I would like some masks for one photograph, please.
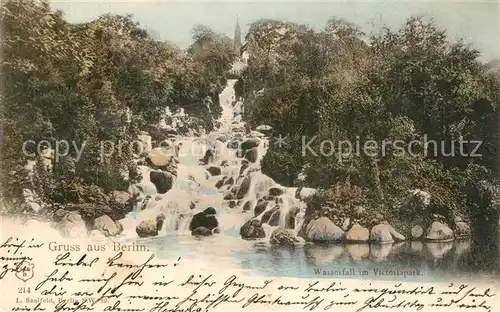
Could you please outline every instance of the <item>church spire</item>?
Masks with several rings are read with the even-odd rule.
[[[239,23],[239,18],[237,17],[235,32],[234,41],[233,46],[234,44],[234,53],[238,56],[240,55],[241,49],[241,31]]]

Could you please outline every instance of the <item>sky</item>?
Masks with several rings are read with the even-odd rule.
[[[305,24],[317,29],[324,27],[328,19],[332,17],[345,19],[357,25],[367,33],[375,32],[384,25],[397,30],[410,16],[423,16],[433,19],[440,28],[445,29],[450,39],[463,39],[481,52],[481,58],[486,61],[500,58],[500,0],[467,2],[449,1],[354,1],[350,0],[334,1],[227,1],[146,1],[142,0],[128,1],[105,0],[95,1],[79,1],[75,0],[55,1],[51,0],[52,7],[63,11],[68,21],[77,23],[90,21],[105,13],[130,14],[145,28],[149,29],[159,40],[169,41],[185,49],[192,43],[192,27],[200,24],[208,26],[217,32],[233,37],[236,22],[238,18],[244,36],[252,22],[261,18],[269,18]]]

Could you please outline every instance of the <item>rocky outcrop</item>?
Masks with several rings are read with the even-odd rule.
[[[224,182],[224,185],[230,185],[234,184],[234,178],[232,177],[227,178]]]
[[[265,211],[267,206],[270,203],[267,201],[263,200],[259,202],[258,202],[254,209],[254,216],[256,217]]]
[[[221,172],[221,168],[215,166],[211,166],[207,168],[207,171],[213,176],[217,176],[221,175],[222,171]]]
[[[279,196],[283,195],[285,191],[282,189],[277,187],[273,187],[271,188],[270,188],[268,192],[270,196]]]
[[[299,240],[295,237],[291,231],[285,229],[277,228],[272,233],[270,237],[270,243],[271,245],[282,246],[294,246]]]
[[[343,230],[337,226],[329,219],[325,217],[320,218],[315,220],[310,221],[306,228],[305,235],[308,240],[313,241],[340,241],[346,236]]]
[[[115,190],[110,193],[110,200],[114,201],[119,204],[123,205],[128,204],[132,197],[129,192]]]
[[[271,126],[265,125],[260,125],[256,127],[257,132],[258,131],[265,132],[271,131],[273,128]]]
[[[236,194],[236,198],[239,199],[243,199],[248,192],[250,187],[251,182],[251,178],[248,176],[246,176],[242,181],[237,190]]]
[[[94,220],[93,228],[94,230],[98,230],[108,237],[110,236],[114,236],[118,235],[123,231],[123,227],[118,223],[114,221],[107,215],[102,215]]]
[[[257,161],[258,157],[258,152],[257,148],[252,148],[245,153],[244,158],[249,161],[249,162],[254,163]]]
[[[62,221],[70,212],[66,210],[63,209],[59,209],[55,211],[52,216],[54,222],[58,223]]]
[[[445,241],[449,241],[453,239],[454,238],[454,234],[452,230],[445,224],[437,221],[434,221],[430,226],[427,231],[427,233],[425,237],[427,240],[444,242]]]
[[[249,167],[249,163],[246,161],[242,161],[242,165],[241,165],[239,174],[242,175],[245,170]]]
[[[288,229],[295,229],[295,223],[296,217],[299,212],[300,211],[298,207],[291,207],[285,217],[285,228]]]
[[[308,198],[316,194],[317,190],[313,188],[302,187],[298,187],[295,193],[295,198],[303,200]]]
[[[158,193],[163,194],[167,192],[171,189],[173,185],[174,179],[172,175],[166,172],[156,171],[151,171],[150,174],[150,180],[156,187]]]
[[[140,132],[142,133],[138,135],[138,139],[141,143],[141,151],[148,154],[151,152],[152,148],[152,137],[146,132]]]
[[[465,238],[470,237],[471,233],[471,230],[469,225],[467,222],[463,221],[461,217],[456,217],[454,221],[455,225],[454,230],[455,228],[455,236],[457,239],[461,239]]]
[[[256,138],[251,138],[247,139],[241,143],[240,148],[244,150],[248,150],[259,146],[261,144],[261,140]]]
[[[243,211],[248,211],[252,209],[252,203],[251,201],[247,201],[247,203],[246,201],[243,207]]]
[[[160,214],[153,220],[145,220],[140,222],[136,227],[136,232],[139,237],[148,237],[157,236],[160,230],[162,229],[165,218],[165,214]]]
[[[139,237],[147,237],[156,236],[158,235],[157,222],[154,220],[147,220],[139,223],[136,228],[136,232]]]
[[[254,219],[247,221],[240,229],[240,235],[243,239],[250,240],[265,238],[266,235],[264,230],[260,221],[256,219]]]
[[[370,232],[370,240],[375,243],[380,244],[384,244],[388,243],[404,241],[405,237],[392,227],[387,221],[383,221],[383,222],[373,227]],[[384,219],[379,217],[376,219]]]
[[[87,234],[87,230],[85,222],[79,212],[75,211],[71,211],[66,214],[62,217],[60,222],[58,223],[56,227],[63,236],[70,237],[82,237]]]
[[[346,234],[346,240],[349,242],[364,243],[369,241],[370,237],[370,231],[366,228],[363,227],[358,224],[354,224],[351,228]]]
[[[170,147],[157,147],[152,149],[147,158],[148,158],[151,163],[155,166],[159,167],[163,167],[168,166],[172,164],[175,157],[175,152],[174,148]]]
[[[165,218],[166,218],[164,214],[161,214],[156,217],[156,225],[157,231],[160,231],[162,229]]]
[[[262,223],[266,223],[272,226],[277,226],[279,225],[280,211],[280,207],[279,205],[275,205],[273,208],[265,212],[262,216],[261,221]]]
[[[406,240],[405,236],[398,232],[394,227],[390,225],[385,221],[384,220],[384,224],[385,224],[389,225],[391,237],[395,240],[393,241],[400,242]]]
[[[211,236],[213,234],[211,230],[205,227],[199,227],[192,230],[191,235],[194,236]]]
[[[204,227],[210,230],[212,230],[217,227],[218,227],[218,221],[215,216],[216,212],[214,208],[210,207],[201,212],[194,215],[189,226],[189,230],[192,231],[200,227]]]
[[[371,229],[370,236],[370,240],[375,243],[380,244],[392,243],[395,241],[394,240],[391,234],[390,226],[382,223],[375,226]]]
[[[210,149],[208,149],[205,153],[204,157],[201,159],[200,160],[201,163],[205,165],[206,165],[212,161],[213,161],[214,157],[214,152]]]
[[[220,189],[224,184],[225,177],[220,180],[218,181],[217,182],[215,185],[216,188]]]
[[[351,220],[348,216],[347,218],[345,218],[343,222],[341,227],[343,231],[348,231],[349,228],[351,224]]]
[[[239,139],[232,139],[226,144],[227,148],[232,149],[239,149],[241,142],[241,140]]]

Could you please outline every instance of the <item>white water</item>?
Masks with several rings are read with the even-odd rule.
[[[254,217],[254,208],[258,199],[267,195],[270,187],[278,187],[285,191],[283,195],[279,196],[280,213],[279,226],[285,228],[287,215],[292,208],[299,211],[295,219],[295,231],[299,230],[302,225],[305,207],[304,203],[294,197],[296,188],[285,188],[279,185],[260,171],[260,161],[265,154],[269,143],[268,139],[260,133],[255,131],[244,133],[245,123],[241,121],[241,115],[233,116],[233,108],[232,104],[235,100],[235,80],[228,80],[227,85],[219,96],[222,113],[218,121],[219,128],[205,135],[180,138],[173,144],[180,147],[178,153],[177,176],[171,190],[164,194],[157,194],[155,186],[149,179],[149,173],[152,169],[145,166],[138,166],[142,176],[142,181],[131,187],[133,192],[138,192],[141,200],[133,211],[122,221],[125,237],[132,239],[137,238],[135,228],[143,220],[155,220],[156,216],[164,214],[165,220],[158,236],[173,235],[190,235],[189,225],[193,215],[204,210],[209,207],[215,208],[217,212],[216,216],[219,223],[220,235],[238,237],[241,226],[246,222]],[[257,147],[258,155],[256,163],[250,163],[248,168],[240,175],[242,159],[237,157],[237,150],[227,148],[227,142],[236,137],[247,138],[260,136],[261,144]],[[235,181],[234,185],[239,186],[245,177],[249,176],[251,180],[248,192],[238,203],[237,207],[229,208],[229,201],[224,200],[224,196],[230,191],[232,185],[225,185],[218,189],[214,186],[223,176],[231,177]],[[215,150],[214,156],[206,166],[200,162],[208,149]],[[222,174],[217,176],[211,176],[206,169],[211,166],[216,166],[222,169]],[[269,203],[264,211],[255,218],[261,219],[265,212],[275,207],[276,203]],[[264,228],[266,232],[267,240],[274,227],[265,224]],[[243,206],[247,201],[251,201],[251,211],[243,211]],[[195,203],[195,209],[190,209],[190,203]],[[226,143],[217,139],[223,137]]]

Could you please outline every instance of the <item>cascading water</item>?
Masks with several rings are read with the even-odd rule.
[[[125,228],[124,235],[129,238],[137,238],[137,234],[134,230],[140,222],[148,220],[157,220],[160,215],[163,220],[157,236],[174,235],[190,235],[190,224],[195,214],[205,211],[209,207],[215,208],[219,235],[238,237],[241,226],[252,218],[261,219],[266,218],[268,224],[263,224],[267,239],[274,228],[279,227],[298,230],[301,226],[305,207],[304,203],[295,198],[296,188],[284,188],[260,172],[260,161],[266,152],[269,142],[265,135],[256,131],[245,133],[245,123],[241,121],[241,116],[234,113],[233,104],[236,100],[234,86],[237,80],[232,78],[218,97],[223,111],[217,123],[217,129],[205,135],[180,137],[172,143],[176,148],[176,178],[170,190],[163,194],[158,193],[154,184],[150,179],[150,172],[155,170],[147,166],[138,166],[143,180],[131,187],[132,191],[139,194],[139,202],[134,210],[122,222]],[[250,138],[258,144],[254,158],[249,162],[231,142],[237,139],[239,144]],[[256,205],[266,197],[271,200],[263,211],[254,212]],[[276,196],[268,196],[271,188],[285,190]],[[220,168],[220,174],[208,172],[211,167]],[[273,214],[279,214],[278,221],[273,223],[268,220],[277,218]],[[288,215],[293,211],[294,216]]]

